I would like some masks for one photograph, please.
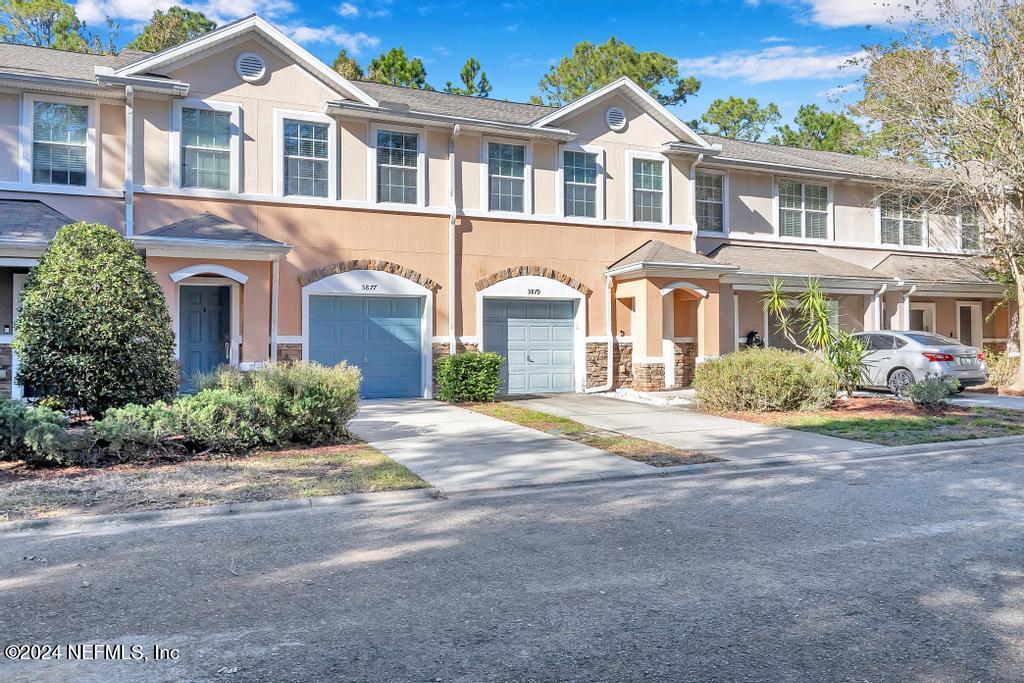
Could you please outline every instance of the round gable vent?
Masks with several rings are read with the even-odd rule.
[[[626,126],[626,116],[624,112],[621,108],[612,106],[605,113],[607,126],[614,131],[622,131]]]
[[[266,63],[264,59],[261,55],[251,52],[246,52],[239,55],[235,62],[236,71],[243,80],[248,82],[252,82],[260,80],[266,72]]]

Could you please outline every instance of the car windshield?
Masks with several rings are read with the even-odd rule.
[[[928,346],[937,346],[962,345],[958,341],[938,335],[932,334],[922,334],[908,333],[904,335],[914,341],[920,344]]]

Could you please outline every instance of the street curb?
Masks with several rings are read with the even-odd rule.
[[[234,503],[148,511],[21,520],[0,523],[0,535],[32,531],[63,532],[69,533],[122,524],[148,523],[190,522],[238,515],[314,509],[367,504],[384,505],[402,504],[436,499],[440,493],[438,489],[432,487],[409,490],[346,494],[308,498]]]

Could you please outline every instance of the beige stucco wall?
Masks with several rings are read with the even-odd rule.
[[[21,104],[21,99],[19,95],[14,93],[0,93],[0,159],[4,159],[6,163],[0,163],[0,181],[13,182],[19,181],[19,140]]]
[[[876,243],[876,231],[875,188],[870,185],[860,183],[836,182],[832,184],[834,236],[836,242],[847,242]]]
[[[728,175],[729,195],[729,232],[738,236],[749,235],[765,236],[774,234],[773,215],[773,175],[736,171],[730,171]]]
[[[368,163],[369,149],[367,145],[369,130],[369,124],[363,121],[341,120],[338,125],[338,134],[340,150],[340,168],[339,179],[341,186],[340,197],[345,200],[358,201],[374,201],[368,185]]]
[[[97,168],[98,183],[101,188],[120,189],[124,188],[125,172],[125,107],[118,104],[102,104],[100,108],[99,129],[97,139],[97,144],[99,148],[99,162]]]

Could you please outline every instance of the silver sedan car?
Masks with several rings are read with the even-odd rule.
[[[978,348],[964,345],[955,340],[932,333],[915,331],[881,331],[861,333],[854,336],[864,341],[867,351],[864,359],[863,376],[863,386],[873,388],[885,388],[897,395],[902,395],[905,388],[929,375],[954,376],[960,383],[961,391],[964,387],[983,384],[988,381],[988,370],[983,354]]]

